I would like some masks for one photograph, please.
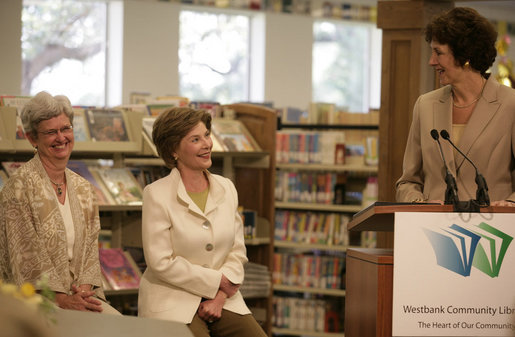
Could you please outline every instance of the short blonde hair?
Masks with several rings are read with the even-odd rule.
[[[173,156],[181,141],[199,122],[203,123],[210,132],[211,128],[211,122],[212,118],[210,114],[204,110],[197,110],[186,107],[173,107],[162,112],[153,124],[152,138],[159,155],[164,161],[167,167],[172,168],[176,167],[176,161]]]
[[[31,133],[34,138],[37,138],[37,127],[40,122],[46,120],[56,117],[64,113],[69,119],[73,126],[73,109],[69,100],[66,96],[62,95],[53,96],[43,90],[37,94],[26,103],[21,112],[21,118],[25,132]]]

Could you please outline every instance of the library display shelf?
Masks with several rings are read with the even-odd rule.
[[[298,330],[288,329],[274,328],[273,327],[272,332],[275,336],[283,335],[290,336],[294,335],[295,336],[299,336],[320,337],[345,337],[344,333],[319,332]]]
[[[345,297],[346,292],[342,289],[334,289],[322,288],[306,287],[294,286],[277,284],[273,284],[273,290],[276,291],[297,292],[302,293],[309,293],[313,294],[330,296],[339,297]]]

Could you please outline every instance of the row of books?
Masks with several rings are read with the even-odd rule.
[[[317,204],[336,205],[361,205],[363,201],[363,192],[367,183],[365,178],[355,177],[351,180],[347,180],[347,173],[324,172],[318,171],[293,171],[281,170],[276,173],[275,190],[275,200],[282,202],[296,202]]]
[[[285,329],[297,330],[301,331],[307,335],[311,332],[321,333],[340,332],[343,330],[344,314],[344,308],[334,300],[324,299],[308,299],[292,297],[278,296],[273,296],[273,312],[272,323],[274,327]]]
[[[243,283],[240,287],[240,291],[245,298],[256,297],[268,297],[270,293],[271,289],[271,273],[267,266],[251,262],[247,262],[244,266],[244,272],[245,274]]]
[[[355,152],[360,150],[353,147],[347,147],[349,153],[346,153],[345,140],[345,134],[341,131],[326,131],[322,132],[312,131],[288,130],[281,130],[276,132],[276,159],[277,163],[328,164],[326,165],[345,164],[345,156],[356,155],[363,155],[364,150],[356,153],[351,152],[351,150]]]
[[[348,163],[369,165],[370,166],[377,166],[378,160],[378,142],[377,137],[370,136],[363,139],[363,143],[345,143],[345,135],[343,131],[322,131],[324,132],[293,130],[281,130],[276,133],[276,163],[283,163],[317,164],[334,165],[342,165]]]
[[[276,284],[324,289],[342,289],[344,285],[345,252],[333,255],[294,254],[278,252],[274,254],[274,265],[272,275],[273,283]]]
[[[309,212],[301,211],[277,210],[275,217],[274,238],[278,241],[286,241],[310,244],[343,245],[348,246],[350,241],[347,226],[350,219],[347,215],[340,213]]]
[[[88,165],[85,161],[75,160],[69,160],[67,167],[89,181],[94,188],[99,205],[142,205],[142,186],[128,168],[117,168],[94,166]],[[12,175],[24,162],[9,162],[3,161],[2,165],[8,176]]]
[[[303,172],[289,171],[279,171],[276,173],[275,196],[275,200],[285,202],[298,202],[324,204],[333,204],[335,197],[335,186],[338,180],[338,174],[331,172],[313,172],[307,171]]]

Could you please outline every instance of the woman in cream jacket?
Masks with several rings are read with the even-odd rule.
[[[431,43],[432,53],[429,63],[438,74],[442,87],[419,97],[414,107],[413,119],[404,156],[403,173],[397,183],[396,200],[402,202],[443,201],[446,189],[444,165],[437,142],[430,135],[431,129],[447,130],[454,144],[473,161],[485,178],[488,185],[491,204],[498,206],[515,206],[515,90],[500,84],[486,72],[492,64],[496,54],[495,43],[497,34],[490,22],[472,9],[457,7],[435,18],[426,28],[426,41]],[[450,171],[455,178],[459,200],[466,201],[476,198],[475,169],[462,155],[455,151],[447,141],[441,140],[442,149]]]
[[[142,231],[143,245],[147,267],[141,281],[139,293],[139,316],[150,317],[187,323],[195,336],[265,336],[264,332],[250,313],[238,289],[244,278],[243,264],[247,262],[242,221],[237,211],[238,201],[236,189],[230,180],[206,171],[211,165],[212,141],[210,137],[211,117],[207,112],[185,108],[171,108],[160,115],[153,127],[153,140],[161,157],[172,170],[169,175],[147,186],[144,191]]]

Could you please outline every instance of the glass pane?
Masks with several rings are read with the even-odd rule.
[[[324,102],[336,104],[339,108],[353,112],[368,112],[369,108],[368,98],[369,94],[369,67],[368,63],[370,59],[370,28],[366,25],[343,23],[337,23],[325,21],[317,21],[314,25],[313,65],[312,75],[313,81],[313,102]]]
[[[73,104],[105,106],[106,42],[106,1],[36,0],[24,0],[22,16],[22,58],[23,62],[22,87],[22,94],[33,95],[40,91],[45,90],[54,95],[59,94],[67,95]]]
[[[189,11],[182,11],[180,15],[179,71],[180,95],[198,101],[216,101],[223,104],[248,100],[249,68],[249,18],[242,15],[231,15]]]

